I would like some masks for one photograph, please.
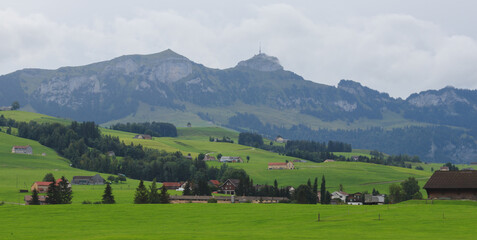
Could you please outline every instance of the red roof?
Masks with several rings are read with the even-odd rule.
[[[287,163],[275,163],[271,162],[273,163],[268,163],[269,166],[276,166],[287,165]]]
[[[163,185],[166,187],[180,187],[182,184],[179,182],[163,182]]]
[[[39,186],[48,186],[53,182],[42,182],[36,181],[38,182],[34,182]]]
[[[26,146],[12,146],[16,149],[25,149],[31,146],[28,145]]]
[[[216,186],[220,185],[220,182],[217,180],[210,180],[210,182]]]

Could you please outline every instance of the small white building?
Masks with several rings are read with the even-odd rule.
[[[345,193],[347,192],[340,191],[336,191],[331,194],[331,199],[339,199],[343,202],[346,202],[346,199],[349,194]]]
[[[12,153],[27,154],[32,154],[32,147],[28,145],[26,146],[13,146],[12,149]]]
[[[242,161],[241,157],[231,156],[223,156],[220,158],[220,162],[230,162],[234,163],[238,162],[239,163],[243,163],[243,159]]]

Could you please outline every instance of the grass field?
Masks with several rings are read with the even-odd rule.
[[[475,224],[477,224],[477,202],[454,201],[440,202],[411,201],[394,205],[373,206],[272,204],[178,204],[156,205],[74,205],[26,206],[6,205],[0,206],[0,239],[35,239],[39,238],[54,239],[245,239],[334,239],[338,238],[351,239],[475,239]],[[316,220],[320,213],[320,222]]]

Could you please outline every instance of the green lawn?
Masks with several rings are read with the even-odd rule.
[[[477,223],[477,203],[457,201],[439,202],[429,203],[412,201],[407,203],[377,206],[351,206],[279,204],[178,204],[156,205],[68,205],[28,206],[6,205],[0,206],[0,239],[36,239],[40,238],[53,239],[245,239],[334,239],[339,238],[354,239],[475,239],[475,231],[474,227]],[[320,213],[320,222],[316,220]]]

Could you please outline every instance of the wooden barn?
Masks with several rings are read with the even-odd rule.
[[[462,199],[477,200],[477,171],[473,170],[467,170],[463,171],[436,171],[431,177],[428,181],[423,188],[427,191],[428,197],[430,199]]]

